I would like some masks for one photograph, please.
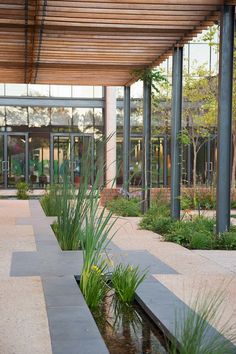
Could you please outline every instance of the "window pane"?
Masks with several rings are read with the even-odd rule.
[[[0,96],[4,96],[5,92],[4,94],[4,84],[0,84]]]
[[[29,126],[31,127],[35,127],[48,126],[50,123],[50,109],[46,107],[29,107],[29,111],[28,109],[29,115]]]
[[[79,127],[77,128],[81,131],[84,131],[89,127],[93,126],[93,109],[85,108],[75,108],[73,112],[73,125]]]
[[[33,85],[29,84],[28,87],[28,95],[30,96],[47,97],[49,96],[49,85]]]
[[[55,107],[51,108],[51,124],[54,125],[71,125],[72,119],[72,108],[64,107]]]
[[[16,125],[14,126],[26,125],[28,124],[27,117],[28,116],[27,112],[27,108],[23,107],[6,107],[6,117],[7,125]]]
[[[27,96],[27,85],[25,84],[7,84],[5,85],[6,91],[6,96]]]
[[[31,134],[29,140],[29,169],[30,173],[29,176],[29,180],[31,187],[42,187],[47,186],[45,185],[51,181],[49,181],[50,161],[49,139],[49,135],[40,133],[40,137],[36,134]]]
[[[93,86],[72,86],[72,96],[74,97],[89,98],[93,98]]]
[[[102,98],[103,96],[103,87],[101,86],[94,86],[94,98]]]
[[[50,88],[50,95],[53,97],[71,97],[71,86],[67,85],[51,85]]]

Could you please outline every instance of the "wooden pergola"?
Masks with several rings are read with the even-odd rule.
[[[172,54],[173,46],[186,43],[204,29],[218,21],[220,8],[225,4],[236,4],[235,0],[226,1],[222,0],[77,0],[1,0],[0,5],[0,72],[1,82],[14,83],[36,83],[98,85],[129,85],[133,82],[132,71],[136,69],[156,66]]]

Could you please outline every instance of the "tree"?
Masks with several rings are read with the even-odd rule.
[[[209,73],[204,66],[202,66],[197,68],[194,72],[185,76],[184,95],[183,129],[180,135],[180,140],[184,146],[191,144],[193,149],[193,188],[196,189],[197,179],[197,157],[200,150],[210,136],[214,133],[216,120],[217,108],[217,77],[209,76]]]

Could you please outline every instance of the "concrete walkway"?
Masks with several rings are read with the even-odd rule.
[[[12,256],[13,252],[32,252],[36,250],[35,240],[32,225],[16,225],[17,218],[25,218],[30,217],[29,201],[2,200],[0,202],[0,302],[0,354],[33,354],[52,354],[50,337],[42,283],[40,277],[23,277],[19,278],[10,276],[11,264]]]

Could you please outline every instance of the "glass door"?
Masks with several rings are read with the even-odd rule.
[[[89,168],[90,179],[92,184],[93,178],[93,139],[92,135],[86,135],[71,133],[53,133],[51,135],[50,158],[51,162],[50,173],[52,177],[53,175],[52,182],[55,183],[62,183],[65,171],[67,171],[71,182],[78,186],[80,182],[81,175],[81,171],[84,167],[82,165],[83,157],[86,156],[86,168]]]
[[[14,133],[6,134],[5,141],[6,146],[5,150],[6,152],[5,167],[6,183],[8,188],[15,188],[18,182],[22,181],[23,182],[28,182],[28,156],[27,158],[28,150],[28,134]]]
[[[57,184],[62,182],[64,173],[69,172],[70,175],[71,173],[71,139],[70,135],[56,134],[52,134],[51,139],[51,176],[53,176],[52,181]]]
[[[72,137],[72,155],[73,177],[73,181],[75,185],[79,185],[81,176],[81,173],[83,168],[87,168],[88,170],[86,172],[89,177],[90,181],[90,183],[92,183],[94,179],[94,175],[93,168],[94,170],[93,155],[93,137],[90,135],[79,135],[73,134]]]
[[[5,186],[5,180],[4,176],[5,174],[6,164],[4,158],[4,135],[0,135],[0,188],[4,188]]]

